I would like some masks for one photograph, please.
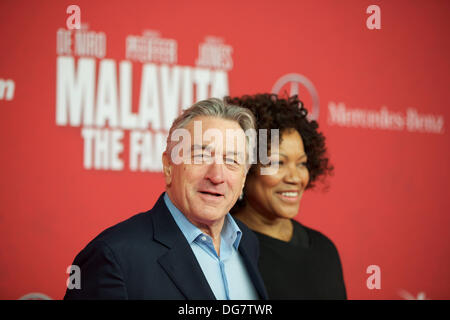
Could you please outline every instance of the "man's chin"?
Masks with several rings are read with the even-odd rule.
[[[207,208],[207,206],[206,206],[199,210],[194,214],[198,222],[209,225],[214,223],[224,218],[228,212],[221,208],[222,209],[214,208]]]

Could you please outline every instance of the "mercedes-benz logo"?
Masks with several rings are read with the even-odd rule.
[[[52,298],[42,293],[34,292],[33,293],[29,293],[24,295],[17,300],[52,300]]]
[[[301,101],[305,91],[300,88],[304,87],[309,94],[312,100],[312,109],[308,113],[308,119],[317,121],[319,117],[319,98],[316,90],[314,86],[310,80],[303,75],[294,73],[290,73],[283,76],[277,80],[272,89],[272,93],[279,94],[283,87],[290,84],[290,89],[289,96],[298,95]]]

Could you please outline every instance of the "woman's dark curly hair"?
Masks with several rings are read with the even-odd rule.
[[[267,132],[267,141],[270,141],[270,129],[279,129],[280,135],[280,145],[282,136],[285,130],[294,129],[298,131],[302,138],[307,156],[307,167],[309,171],[310,178],[306,189],[313,188],[318,177],[327,175],[332,173],[333,169],[326,154],[325,138],[322,133],[318,131],[318,123],[314,120],[308,120],[307,115],[307,111],[296,95],[285,99],[273,94],[267,94],[246,95],[239,97],[224,97],[227,103],[244,107],[250,109],[256,118],[256,129],[269,129]],[[248,173],[252,175],[255,165],[254,164]]]

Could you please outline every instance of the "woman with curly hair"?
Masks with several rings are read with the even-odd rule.
[[[295,96],[285,99],[273,94],[258,94],[251,96],[247,95],[240,97],[227,97],[226,101],[231,104],[245,107],[251,110],[255,116],[258,129],[267,129],[267,140],[271,142],[270,129],[279,129],[280,139],[278,153],[267,150],[271,164],[278,163],[278,170],[270,174],[261,174],[261,168],[265,166],[259,162],[251,167],[247,176],[243,194],[231,211],[234,216],[249,226],[256,234],[260,241],[260,258],[259,265],[270,299],[346,299],[346,292],[340,259],[335,245],[323,234],[305,226],[293,219],[297,214],[304,191],[313,187],[318,178],[324,177],[333,170],[326,155],[325,137],[318,130],[318,122],[307,120],[307,111],[300,100]]]

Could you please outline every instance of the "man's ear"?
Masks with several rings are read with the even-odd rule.
[[[166,186],[170,186],[172,179],[173,165],[170,160],[170,159],[166,152],[163,152],[162,157],[163,169],[163,173],[165,178]]]
[[[244,172],[244,176],[242,184],[242,190],[245,186],[245,183],[248,175],[248,171],[246,172]]]

